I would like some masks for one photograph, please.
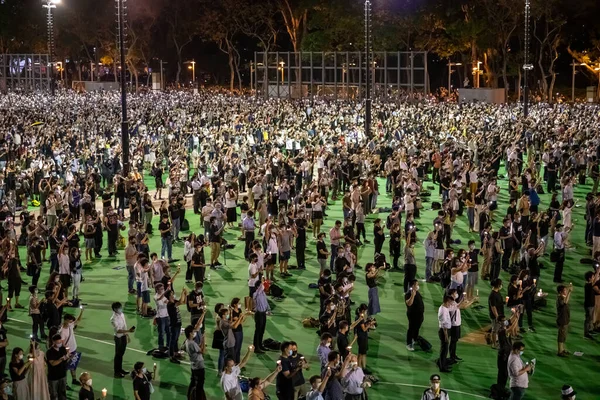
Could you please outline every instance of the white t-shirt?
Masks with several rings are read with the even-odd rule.
[[[73,329],[74,327],[74,323],[70,323],[67,328],[61,326],[59,333],[63,342],[63,346],[69,348],[68,352],[71,353],[77,350],[77,344],[74,333]]]
[[[238,381],[238,377],[240,374],[240,369],[238,366],[234,366],[230,374],[224,372],[221,377],[221,385],[224,392],[228,394],[230,399],[235,400],[243,400],[242,392]]]
[[[70,274],[70,259],[68,255],[63,254],[59,254],[58,258],[59,266],[59,273],[62,274]]]
[[[161,318],[168,317],[167,305],[168,301],[164,296],[159,300],[160,295],[157,292],[154,297],[156,305],[156,316],[157,318]]]
[[[248,285],[250,287],[254,287],[256,282],[259,278],[258,275],[254,278],[251,276],[258,273],[259,269],[257,263],[250,263],[248,269],[249,274]]]

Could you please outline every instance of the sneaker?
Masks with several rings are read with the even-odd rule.
[[[173,357],[171,357],[170,360],[171,363],[177,364],[181,364],[181,362],[175,358]]]
[[[587,334],[583,336],[585,337],[584,338],[592,340],[596,340],[595,339],[591,334]]]
[[[216,261],[215,264],[217,266],[221,266],[222,264],[218,261]]]
[[[528,332],[536,333],[536,329],[533,327],[529,327]]]
[[[406,348],[407,350],[412,352],[413,351],[415,350],[413,345],[407,345]]]

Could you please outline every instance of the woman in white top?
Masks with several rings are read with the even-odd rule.
[[[267,223],[265,230],[266,254],[265,259],[265,263],[266,275],[267,279],[273,280],[274,267],[277,262],[277,256],[279,253],[279,236],[278,232],[275,227],[272,223]]]
[[[69,258],[69,248],[65,240],[60,247],[58,255],[58,259],[60,279],[62,287],[64,291],[64,298],[69,298],[68,294],[68,290],[71,283],[70,256]]]
[[[234,224],[237,220],[237,211],[236,213],[238,195],[236,191],[229,187],[225,194],[225,205],[227,218],[227,222],[229,227],[233,228]]]

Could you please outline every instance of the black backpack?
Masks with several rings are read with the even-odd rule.
[[[279,286],[275,284],[271,284],[270,289],[270,293],[273,297],[278,298],[284,297],[283,296],[283,289]]]
[[[47,302],[46,299],[44,299],[40,302],[39,307],[40,315],[42,319],[42,321],[47,322],[48,318]]]

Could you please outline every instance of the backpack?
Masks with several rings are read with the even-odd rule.
[[[273,297],[278,298],[284,297],[283,296],[283,289],[279,286],[275,284],[272,284],[270,287],[270,293]]]
[[[215,330],[213,334],[213,338],[211,348],[216,349],[223,350],[224,340],[224,336],[223,332],[219,329],[215,329]]]
[[[183,219],[182,223],[181,224],[181,231],[188,231],[190,230],[189,221],[187,219]]]
[[[386,221],[386,228],[389,230],[391,228],[392,224],[391,214],[387,216]]]

